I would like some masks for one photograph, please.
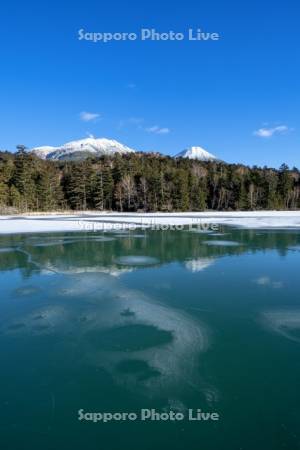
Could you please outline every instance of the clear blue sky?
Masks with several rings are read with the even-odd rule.
[[[0,148],[13,150],[16,144],[22,143],[29,147],[44,145],[57,145],[92,134],[98,137],[114,138],[134,148],[142,150],[156,150],[166,154],[174,154],[191,145],[199,145],[226,161],[278,167],[283,161],[300,167],[300,6],[299,1],[236,1],[228,0],[203,1],[199,0],[171,1],[68,1],[11,1],[4,1],[1,7],[0,43],[1,47],[0,94]],[[130,41],[103,44],[78,40],[78,29],[95,32],[138,32],[143,27],[165,32],[171,30],[186,33],[188,28],[200,28],[204,31],[221,33],[219,42],[193,42],[186,40],[180,42]],[[100,115],[92,120],[82,120],[79,116],[82,112]],[[86,114],[85,119],[94,117]]]

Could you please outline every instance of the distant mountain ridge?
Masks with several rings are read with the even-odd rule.
[[[42,159],[49,160],[79,160],[87,158],[89,156],[94,156],[96,157],[106,155],[123,154],[136,152],[137,150],[131,148],[115,140],[104,138],[94,138],[90,137],[88,138],[71,141],[58,147],[48,146],[35,147],[29,151]],[[199,146],[192,146],[175,155],[175,159],[179,157],[204,161],[209,161],[218,160],[215,156]]]

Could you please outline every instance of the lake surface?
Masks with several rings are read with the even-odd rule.
[[[218,233],[199,233],[188,229],[180,231],[147,231],[18,235],[0,237],[0,355],[1,448],[5,450],[44,449],[188,449],[207,450],[264,449],[300,449],[300,232],[292,230],[276,231],[246,230],[223,228]],[[85,412],[134,412],[139,419],[93,423],[88,420],[79,420],[79,409]],[[177,412],[184,416],[184,420],[164,421],[139,420],[141,409],[152,409],[160,413]],[[188,421],[188,409],[218,414],[219,420]]]

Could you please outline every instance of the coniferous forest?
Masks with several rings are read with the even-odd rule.
[[[165,212],[180,211],[225,210],[300,209],[300,174],[298,168],[289,169],[284,163],[279,169],[250,167],[238,164],[228,164],[221,162],[203,162],[180,158],[176,159],[154,153],[139,153],[91,158],[80,161],[56,161],[42,160],[22,148],[16,153],[0,152],[0,209],[2,213],[17,212],[75,210],[93,210],[138,211],[142,212],[161,211]]]

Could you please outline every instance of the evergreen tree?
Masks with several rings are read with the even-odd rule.
[[[291,209],[300,208],[300,174],[297,168],[290,170],[285,164],[278,170],[270,168],[247,167],[239,164],[227,164],[215,161],[205,162],[167,157],[157,154],[136,154],[108,156],[80,161],[44,161],[25,151],[25,146],[18,146],[18,153],[0,152],[0,204],[1,210],[12,207],[20,211],[44,211],[70,208],[76,210],[88,209],[130,211],[199,211],[207,209],[223,210],[268,209]]]
[[[36,209],[36,196],[35,175],[34,170],[36,161],[33,156],[25,152],[25,146],[17,146],[18,150],[15,160],[15,168],[13,176],[13,184],[20,194],[19,199],[19,208],[26,211],[32,209]]]

